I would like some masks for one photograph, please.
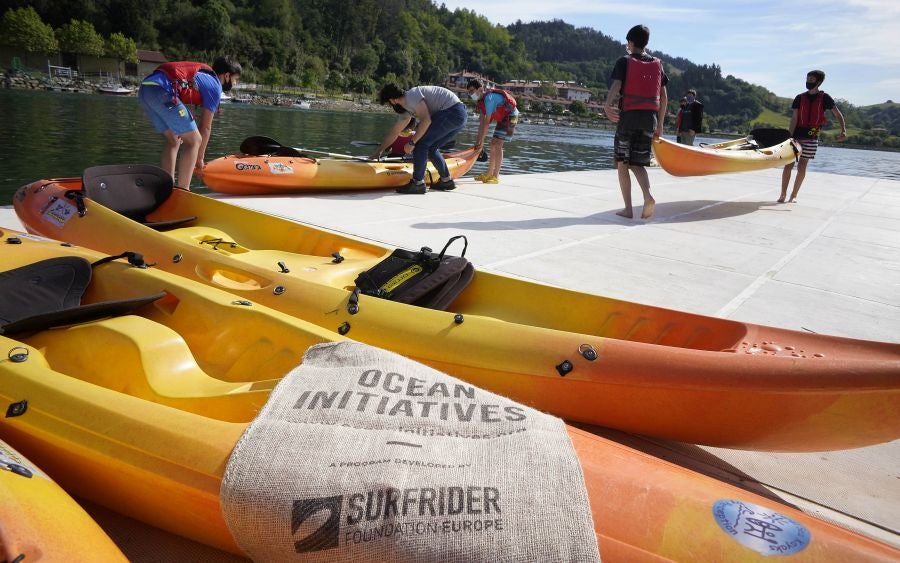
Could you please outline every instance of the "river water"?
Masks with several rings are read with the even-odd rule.
[[[80,175],[85,167],[103,164],[145,163],[158,164],[162,145],[162,137],[154,133],[136,98],[72,93],[0,89],[0,114],[4,121],[0,134],[0,154],[4,155],[0,181],[0,205],[10,205],[13,192],[20,186],[37,179]],[[353,141],[378,142],[395,119],[392,113],[338,112],[224,103],[214,122],[212,138],[207,151],[207,160],[237,152],[242,139],[252,135],[265,135],[288,145],[348,154],[367,155],[373,147],[354,147]],[[517,127],[515,138],[506,145],[503,171],[508,174],[607,169],[612,167],[612,131],[523,123]],[[900,153],[827,147],[820,147],[817,157],[810,163],[810,170],[824,172],[900,180]],[[458,139],[460,146],[473,144],[478,120],[472,119]],[[697,138],[703,142],[715,142],[721,139]]]

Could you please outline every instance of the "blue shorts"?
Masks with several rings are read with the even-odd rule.
[[[173,95],[158,85],[141,84],[138,95],[139,100],[145,112],[150,119],[157,133],[163,133],[167,130],[171,130],[176,136],[198,130],[198,128],[191,111],[179,100],[173,104]]]

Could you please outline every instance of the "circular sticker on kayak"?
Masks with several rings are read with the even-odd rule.
[[[742,545],[763,555],[789,555],[801,552],[810,542],[810,532],[806,527],[792,519],[774,510],[752,503],[736,500],[719,500],[713,506],[712,513],[719,527]]]

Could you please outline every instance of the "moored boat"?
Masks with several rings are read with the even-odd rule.
[[[656,138],[653,143],[653,149],[657,162],[667,172],[675,176],[694,176],[762,170],[786,165],[794,162],[799,154],[799,149],[795,141],[788,139],[776,145],[748,150],[737,150],[742,142],[727,142],[717,146],[691,146],[676,143],[663,138]]]
[[[124,96],[130,95],[133,93],[133,89],[125,87],[119,83],[108,83],[97,86],[97,92],[101,94]]]
[[[356,278],[391,255],[391,248],[250,210],[170,187],[128,168],[113,167],[90,177],[86,191],[81,178],[43,180],[21,188],[13,199],[16,212],[29,231],[115,253],[126,239],[158,267],[264,304],[352,338],[399,353],[503,395],[564,418],[688,442],[747,449],[783,451],[817,451],[864,446],[894,440],[900,433],[900,345],[799,332],[704,316],[571,291],[479,271],[468,286],[441,311],[358,294]],[[120,214],[105,205],[168,228],[161,232]]]
[[[91,317],[68,316],[57,329],[40,326],[49,316],[40,314],[6,323],[0,346],[17,352],[17,361],[0,361],[0,396],[6,405],[28,398],[27,408],[0,420],[0,436],[53,473],[74,494],[160,528],[241,555],[224,519],[220,494],[224,474],[237,441],[265,402],[272,381],[268,378],[297,357],[296,352],[320,334],[313,327],[254,303],[237,303],[236,296],[167,273],[118,260],[104,261],[104,254],[17,232],[3,231],[2,270],[46,264],[49,259],[94,265],[76,311],[104,314]],[[797,511],[782,502],[760,496],[634,450],[581,429],[566,427],[584,478],[600,552],[605,560],[689,560],[699,552],[716,560],[763,560],[770,552],[795,561],[892,560],[900,555],[897,549]],[[107,303],[131,302],[147,293],[162,292],[163,296],[131,310],[100,309]],[[249,518],[266,512],[268,505],[244,506]],[[11,283],[13,290],[30,291],[26,284]],[[310,530],[292,529],[298,539]],[[336,539],[342,545],[350,541],[343,534]]]

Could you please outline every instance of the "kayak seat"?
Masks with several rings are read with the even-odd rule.
[[[91,280],[91,264],[83,258],[72,256],[51,258],[0,273],[0,333],[8,334],[39,331],[59,326],[82,323],[108,317],[127,314],[164,296],[164,292],[149,296],[81,305],[81,300]]]
[[[174,185],[172,177],[165,171],[158,167],[150,165],[102,165],[84,169],[82,180],[84,195],[118,213],[152,228],[160,230],[170,228],[196,220],[196,216],[159,221],[149,221],[146,217],[159,207],[171,195]]]
[[[53,370],[95,385],[145,400],[216,419],[232,422],[251,422],[279,380],[269,380],[253,382],[226,382],[208,375],[198,363],[188,343],[179,333],[164,325],[137,315],[125,315],[66,328],[62,331],[47,331],[22,339],[29,345],[39,350]]]
[[[749,138],[756,142],[759,148],[766,148],[775,146],[791,138],[791,133],[787,129],[773,128],[757,128],[750,131]]]

